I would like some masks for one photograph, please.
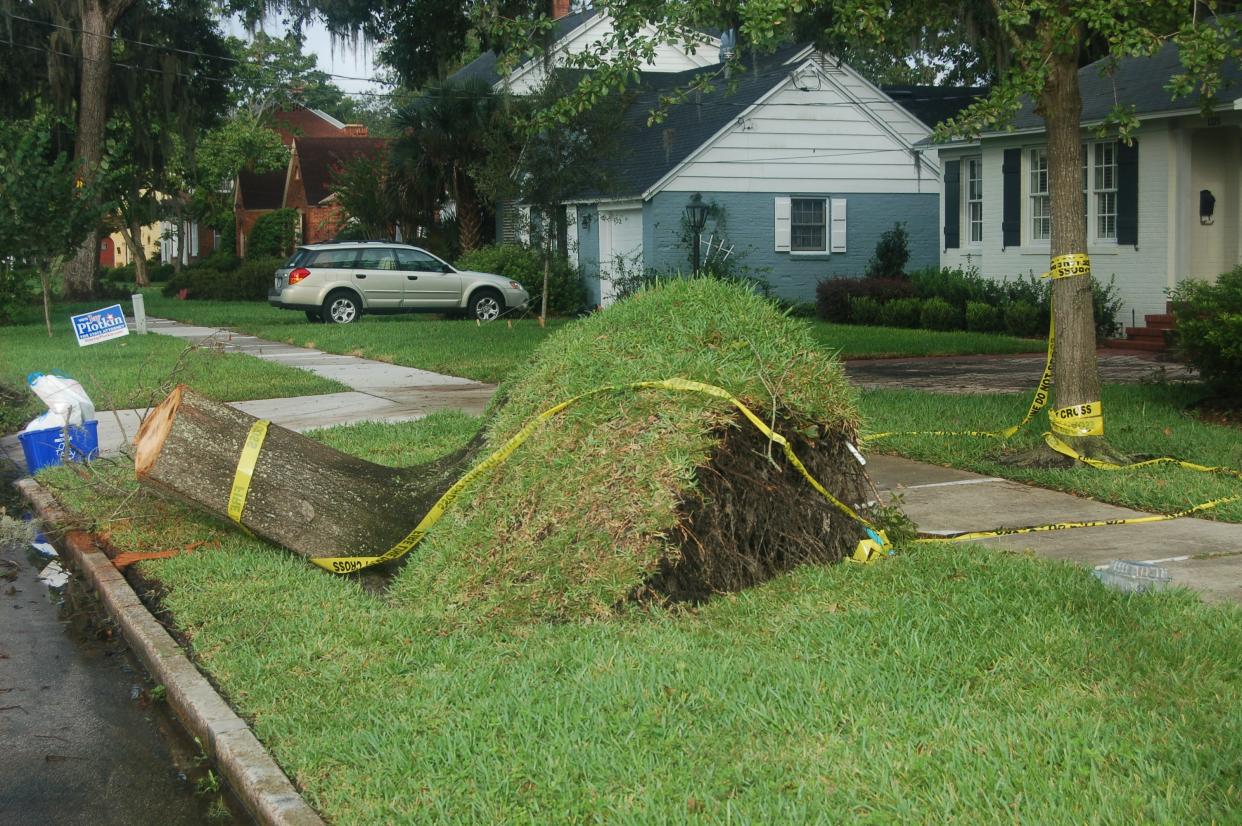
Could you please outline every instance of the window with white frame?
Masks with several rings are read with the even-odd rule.
[[[1046,148],[1032,148],[1029,153],[1030,158],[1029,169],[1030,173],[1029,188],[1030,214],[1030,227],[1031,239],[1035,241],[1046,241],[1050,239],[1051,232],[1048,160]]]
[[[1095,238],[1103,240],[1115,240],[1117,236],[1117,146],[1115,142],[1100,142],[1095,144],[1093,153],[1084,153],[1084,155],[1091,154],[1094,170],[1093,181]]]
[[[825,199],[792,198],[791,203],[791,219],[790,223],[791,237],[790,251],[813,251],[822,252],[827,250],[826,239],[826,222],[827,212]]]
[[[981,245],[983,238],[983,205],[982,182],[982,161],[980,157],[966,159],[966,220],[968,228],[968,237],[970,245]]]
[[[1083,144],[1081,181],[1085,226],[1089,242],[1115,241],[1117,234],[1117,143],[1112,141]],[[1049,240],[1050,236],[1050,200],[1048,192],[1047,156],[1045,148],[1029,149],[1029,172],[1030,234],[1033,241]]]

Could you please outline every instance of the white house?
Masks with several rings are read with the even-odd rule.
[[[1151,58],[1124,58],[1114,67],[1103,61],[1084,67],[1079,74],[1083,100],[1083,189],[1087,212],[1088,251],[1095,276],[1106,281],[1114,275],[1124,302],[1123,322],[1165,312],[1166,291],[1186,279],[1211,279],[1240,263],[1239,235],[1242,230],[1238,168],[1242,157],[1242,109],[1236,63],[1226,67],[1231,85],[1213,116],[1202,116],[1198,96],[1173,100],[1164,87],[1181,69],[1176,46],[1169,44]],[[987,133],[979,140],[937,145],[944,178],[941,208],[941,265],[974,267],[989,277],[1002,278],[1047,271],[1049,255],[1049,208],[1045,125],[1028,104],[1015,119],[1013,132]],[[1117,103],[1134,106],[1140,122],[1130,143],[1094,134]]]

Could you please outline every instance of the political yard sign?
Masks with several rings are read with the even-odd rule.
[[[79,346],[87,346],[127,335],[128,330],[120,303],[112,306],[70,317]]]

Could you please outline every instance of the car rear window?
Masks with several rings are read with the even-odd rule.
[[[313,253],[314,257],[310,261],[302,262],[302,265],[325,269],[339,269],[353,267],[358,254],[357,249],[331,249],[327,250],[321,250]]]
[[[298,248],[284,266],[286,268],[294,268],[302,265],[309,260],[312,255],[311,251],[305,248]]]

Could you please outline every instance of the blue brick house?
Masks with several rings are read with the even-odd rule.
[[[615,295],[618,281],[637,271],[688,272],[691,268],[691,237],[682,214],[694,194],[712,208],[700,240],[703,258],[712,261],[727,254],[733,263],[767,282],[775,296],[794,301],[813,301],[816,282],[831,276],[861,276],[882,233],[903,221],[909,234],[911,269],[940,263],[939,199],[941,170],[934,154],[918,145],[937,123],[970,103],[976,90],[926,87],[878,87],[845,65],[807,46],[794,46],[754,60],[743,74],[669,110],[663,122],[648,126],[648,116],[663,94],[719,67],[645,77],[643,90],[628,107],[619,157],[600,159],[606,187],[568,203],[572,243],[592,301],[606,306]]]

